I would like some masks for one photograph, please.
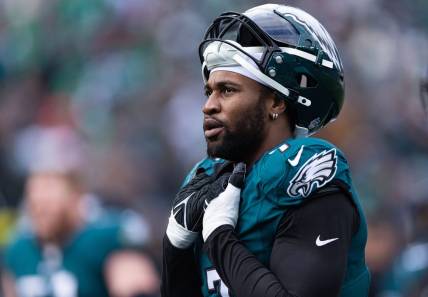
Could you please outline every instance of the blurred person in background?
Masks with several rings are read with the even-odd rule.
[[[406,209],[409,228],[410,229],[407,244],[401,246],[400,250],[392,259],[389,269],[384,269],[377,280],[377,288],[374,288],[372,295],[378,297],[424,297],[428,296],[428,196],[426,192],[418,198],[414,197],[409,198]],[[420,79],[420,95],[423,108],[427,114],[428,94],[428,66]],[[388,257],[390,249],[387,245],[391,243],[390,236],[391,232],[382,232],[382,234],[378,233],[376,241],[383,240],[382,244],[384,248],[378,251],[383,254],[380,258]],[[393,234],[396,238],[406,232],[398,232],[400,228],[394,228],[395,232]]]
[[[396,221],[398,216],[393,217],[386,211],[379,211],[375,217],[370,217],[368,220],[368,240],[366,248],[366,260],[367,264],[370,268],[371,276],[370,290],[369,297],[382,297],[385,292],[386,275],[390,272],[394,264],[394,262],[399,255],[403,246],[405,239],[400,237],[405,232],[399,227],[403,225]]]
[[[410,196],[403,207],[393,215],[385,216],[387,207],[377,211],[375,216],[371,217],[369,221],[369,237],[366,251],[367,262],[371,269],[372,277],[370,296],[375,297],[423,297],[428,296],[428,205],[426,192],[422,191],[420,195]],[[428,67],[420,78],[420,96],[422,107],[427,113],[428,87]],[[419,188],[416,184],[413,188]]]
[[[81,182],[77,173],[72,171],[63,172],[49,171],[40,171],[31,174],[26,184],[25,203],[31,229],[18,231],[14,239],[6,249],[2,278],[5,297],[40,297],[44,296],[63,297],[78,297],[109,296],[118,297],[157,296],[158,286],[158,274],[150,257],[136,250],[131,249],[133,245],[125,229],[127,225],[118,215],[107,213],[99,213],[100,209],[91,207]]]
[[[399,238],[399,236],[406,233],[398,227],[390,224],[384,224],[375,226],[371,226],[371,236],[375,237],[368,246],[368,262],[374,270],[375,274],[376,286],[374,286],[371,296],[380,297],[423,297],[428,296],[428,203],[425,201],[415,201],[408,207],[407,211],[408,238]],[[377,241],[377,247],[373,244]],[[385,265],[380,265],[383,261]]]

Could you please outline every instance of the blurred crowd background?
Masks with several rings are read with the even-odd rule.
[[[125,211],[130,209],[142,217],[149,227],[150,239],[144,241],[145,248],[159,266],[161,255],[161,242],[169,213],[170,203],[187,171],[204,156],[205,146],[202,131],[203,88],[197,49],[205,30],[214,17],[227,10],[240,11],[266,2],[251,0],[205,0],[0,0],[0,243],[3,248],[17,231],[22,216],[25,182],[31,172],[45,168],[60,170],[76,167],[84,178],[87,190],[104,205]],[[350,161],[353,177],[367,214],[370,226],[367,259],[373,277],[372,296],[428,296],[423,286],[428,284],[428,117],[424,112],[420,99],[420,83],[428,68],[428,2],[424,0],[324,0],[278,1],[303,8],[321,21],[336,41],[345,66],[346,101],[339,119],[319,134],[339,146]]]

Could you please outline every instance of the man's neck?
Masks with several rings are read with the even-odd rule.
[[[279,119],[275,122],[271,123],[266,134],[266,137],[262,143],[256,151],[250,156],[244,160],[248,168],[252,167],[253,164],[262,157],[265,153],[278,145],[286,139],[292,137],[292,135],[286,121],[284,121],[285,117]]]

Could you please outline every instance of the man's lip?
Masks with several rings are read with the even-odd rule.
[[[209,139],[210,138],[212,138],[216,136],[221,133],[221,131],[225,128],[221,127],[217,127],[217,128],[208,129],[204,131],[204,133],[205,137]]]
[[[203,123],[203,127],[204,131],[216,128],[222,127],[224,126],[222,122],[216,119],[212,118],[205,118]]]
[[[218,120],[214,118],[208,117],[207,116],[204,120],[203,126],[204,132],[206,138],[211,138],[218,135],[224,128],[224,126],[221,121]]]

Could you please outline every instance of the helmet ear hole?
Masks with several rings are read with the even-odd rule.
[[[297,73],[296,75],[296,79],[298,83],[300,88],[312,88],[317,87],[318,83],[310,74],[304,73]]]

